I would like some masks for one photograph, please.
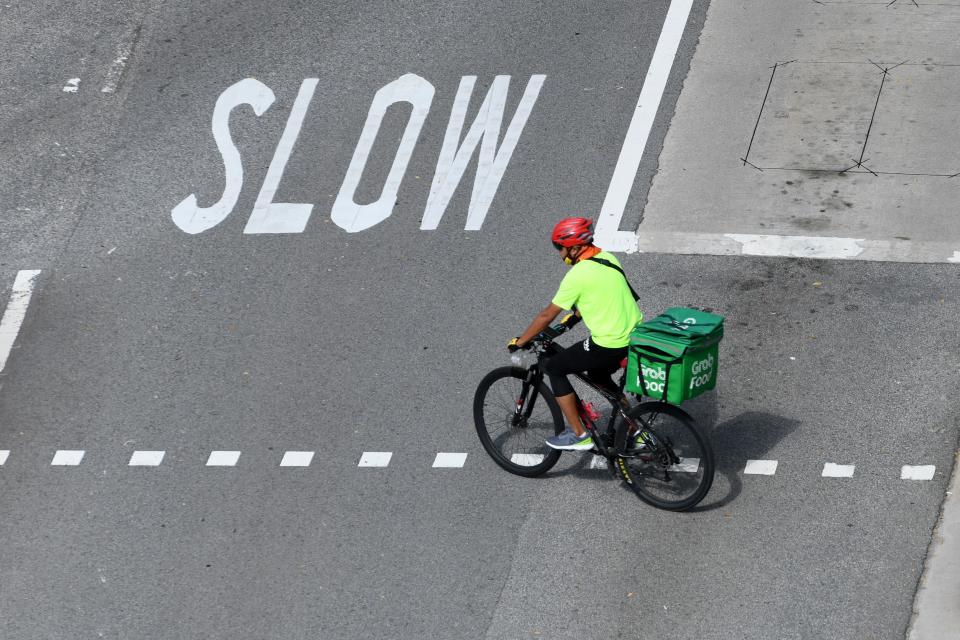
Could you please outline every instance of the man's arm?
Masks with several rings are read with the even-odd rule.
[[[523,347],[538,334],[550,326],[553,321],[559,314],[563,308],[551,303],[540,312],[539,312],[524,332],[519,338],[516,346]]]

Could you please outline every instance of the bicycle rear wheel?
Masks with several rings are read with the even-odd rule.
[[[630,423],[621,419],[616,432],[616,450],[620,453],[615,462],[621,476],[641,500],[661,509],[679,511],[693,507],[705,497],[713,482],[715,464],[712,449],[708,440],[700,431],[689,414],[677,407],[663,402],[646,402],[635,407],[626,414],[640,429],[632,435],[628,435]]]
[[[556,464],[561,452],[548,447],[544,441],[549,437],[562,432],[564,424],[562,413],[552,393],[542,381],[537,386],[526,383],[528,370],[517,367],[502,367],[492,371],[481,380],[476,391],[473,406],[475,427],[483,447],[498,465],[512,473],[527,477],[542,475]],[[522,402],[522,409],[518,415],[517,408]]]

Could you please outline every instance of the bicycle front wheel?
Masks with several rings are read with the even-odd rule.
[[[689,509],[697,504],[705,497],[713,482],[715,462],[709,440],[700,432],[690,415],[678,407],[662,402],[648,402],[636,406],[627,413],[629,420],[621,420],[616,433],[617,468],[622,478],[641,500],[661,509],[679,511]],[[631,434],[631,421],[638,430]]]
[[[562,413],[552,393],[542,381],[536,385],[526,383],[527,370],[517,367],[504,367],[493,370],[483,378],[477,388],[473,406],[475,426],[483,447],[498,465],[512,473],[527,477],[539,476],[554,466],[560,457],[560,452],[545,445],[546,438],[562,432],[564,423]]]

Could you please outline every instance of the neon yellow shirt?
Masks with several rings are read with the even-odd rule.
[[[642,315],[631,294],[625,278],[621,273],[605,265],[589,260],[581,260],[572,266],[562,281],[552,303],[564,309],[576,307],[597,345],[609,348],[620,348],[629,345],[629,335],[636,324],[641,321]],[[594,257],[606,260],[622,268],[618,260],[610,253],[602,251]]]

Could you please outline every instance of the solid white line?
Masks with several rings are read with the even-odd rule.
[[[864,239],[854,238],[717,233],[675,232],[644,230],[638,236],[636,250],[645,253],[696,255],[742,255],[892,262],[927,263],[958,263],[957,242]]]
[[[57,450],[51,462],[51,466],[75,466],[80,464],[84,456],[85,450]]]
[[[241,451],[211,451],[206,466],[234,466],[236,465],[241,454]]]
[[[311,463],[314,456],[314,451],[286,451],[280,463],[280,467],[308,467]]]
[[[388,467],[393,452],[363,452],[358,464],[358,467]]]
[[[0,373],[4,369],[7,359],[16,339],[25,316],[35,284],[35,279],[42,272],[39,270],[20,270],[16,276],[7,307],[0,322]]]
[[[723,234],[727,237],[742,245],[741,255],[762,256],[781,256],[828,259],[849,259],[858,257],[863,251],[863,239],[827,237],[789,236],[741,234]]]
[[[921,465],[917,466],[903,465],[901,471],[901,479],[912,480],[932,480],[935,474],[936,469],[935,465]]]
[[[3,466],[4,464],[7,460],[9,456],[10,451],[8,450],[0,450],[0,466]]]
[[[161,463],[165,455],[165,451],[159,450],[138,450],[133,452],[129,461],[128,466],[159,466]]]
[[[625,208],[627,204],[646,145],[689,16],[693,0],[672,0],[639,96],[638,102],[626,134],[623,145],[596,224],[597,244],[608,250],[632,252],[636,251],[637,237],[633,232],[618,230]]]
[[[464,465],[467,457],[467,453],[459,453],[441,452],[437,454],[432,466],[434,468],[462,468]]]
[[[823,477],[829,477],[846,478],[853,477],[855,469],[855,465],[843,465],[831,463],[825,463],[821,475]]]
[[[748,460],[744,470],[744,474],[767,475],[775,475],[778,464],[778,460]]]
[[[543,454],[514,453],[511,457],[511,462],[518,465],[527,466],[534,466],[541,463],[543,460]]]

